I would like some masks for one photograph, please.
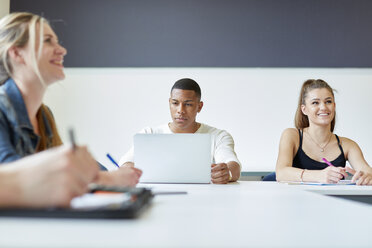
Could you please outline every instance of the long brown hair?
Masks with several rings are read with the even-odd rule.
[[[37,119],[39,126],[39,130],[40,140],[39,144],[37,148],[37,152],[61,145],[62,145],[62,141],[59,135],[54,117],[50,110],[46,105],[42,104],[37,113]],[[51,134],[52,132],[52,138],[47,135],[46,127],[44,124],[45,120],[49,123]]]
[[[307,116],[303,114],[303,113],[300,106],[305,105],[305,100],[308,94],[308,92],[314,89],[319,89],[324,88],[328,90],[332,95],[334,99],[334,94],[333,90],[324,80],[320,79],[307,79],[303,84],[300,93],[300,95],[294,121],[295,123],[295,127],[298,129],[303,129],[307,127],[309,127],[309,120]],[[335,126],[336,112],[335,113],[334,117],[331,123],[331,132],[333,132]]]

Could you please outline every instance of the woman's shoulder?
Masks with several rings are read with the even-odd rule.
[[[282,133],[282,137],[294,138],[294,137],[298,138],[299,134],[299,130],[295,128],[288,128],[284,129]]]
[[[295,146],[297,146],[299,142],[299,130],[295,128],[285,128],[287,129],[283,130],[281,137],[281,144],[287,144],[287,145],[291,144]]]
[[[340,142],[344,149],[347,148],[358,146],[358,145],[355,141],[351,139],[346,137],[342,137],[338,136],[340,140]]]

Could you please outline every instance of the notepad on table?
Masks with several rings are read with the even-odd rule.
[[[312,185],[325,186],[329,186],[346,185],[356,185],[356,183],[351,181],[352,180],[341,180],[337,183],[329,183],[311,182],[284,182],[287,183],[289,185]]]

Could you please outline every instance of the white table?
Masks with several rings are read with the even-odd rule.
[[[372,206],[365,204],[330,197],[282,184],[263,182],[243,182],[224,185],[185,185],[181,184],[161,185],[153,185],[156,190],[185,190],[189,193],[185,195],[167,195],[155,197],[151,207],[139,218],[134,220],[73,220],[0,218],[0,247],[157,247],[338,247],[372,247]]]
[[[372,205],[372,186],[367,186],[345,185],[336,185],[338,186],[332,185],[321,186],[311,185],[290,185],[300,190],[304,190],[320,194],[336,197],[344,199],[356,201],[361,202]]]

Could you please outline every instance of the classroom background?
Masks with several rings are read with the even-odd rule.
[[[98,160],[109,168],[114,169],[104,155],[109,151],[117,160],[130,148],[134,134],[145,126],[155,126],[171,121],[168,105],[170,89],[174,82],[181,78],[190,77],[201,85],[204,108],[196,120],[229,131],[235,140],[237,154],[242,164],[242,172],[274,171],[281,132],[288,127],[292,127],[301,85],[307,78],[324,79],[336,90],[337,119],[335,133],[352,139],[360,145],[368,163],[372,164],[372,141],[370,133],[372,98],[372,35],[370,30],[372,2],[366,1],[296,1],[292,0],[234,1],[144,1],[85,1],[50,1],[0,0],[1,16],[6,14],[9,5],[10,10],[27,10],[48,17],[68,52],[65,61],[66,79],[49,88],[44,102],[53,110],[63,140],[67,141],[67,131],[71,126],[75,129],[78,143],[87,145]],[[136,11],[140,7],[145,13]]]

